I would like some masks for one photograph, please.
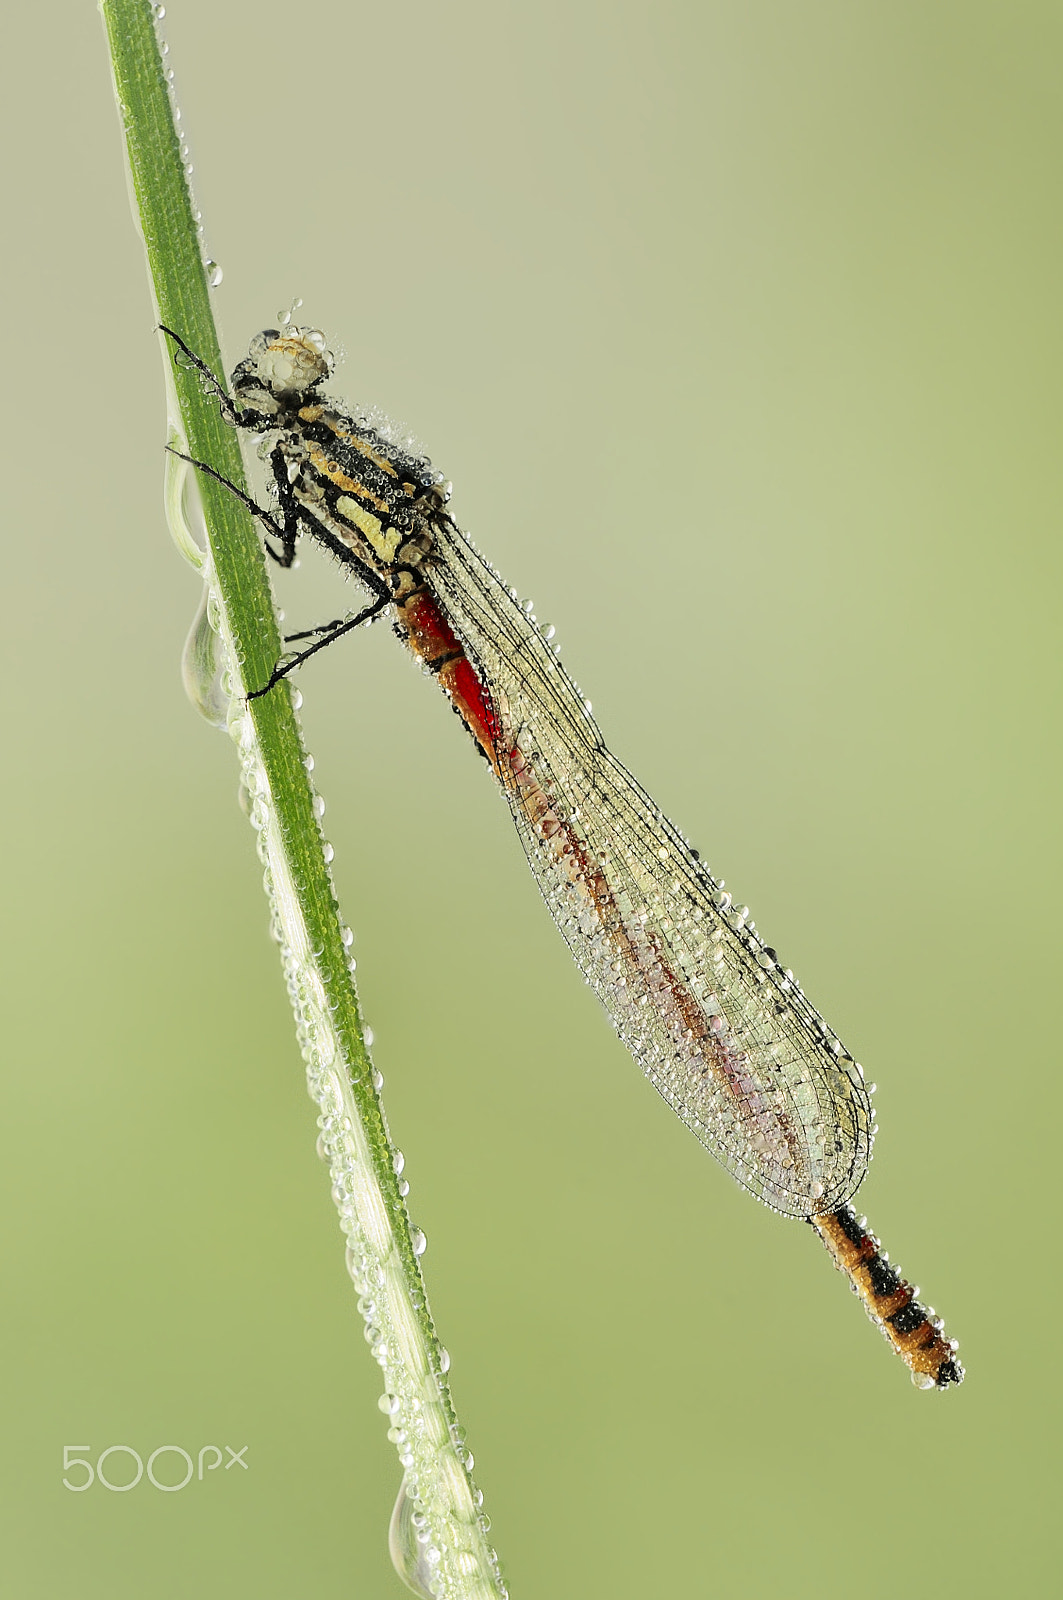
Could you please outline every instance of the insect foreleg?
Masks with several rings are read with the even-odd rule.
[[[171,338],[192,365],[203,376],[218,399],[222,415],[227,422],[236,427],[255,427],[261,429],[262,420],[256,412],[242,411],[237,407],[220,380],[203,360],[189,348],[180,335],[161,323],[157,328]]]
[[[159,323],[158,329],[172,339],[189,362],[203,377],[219,402],[219,409],[224,420],[233,427],[260,433],[269,431],[272,425],[272,417],[255,407],[240,408],[231,397],[222,382],[201,357],[196,354],[174,330]]]

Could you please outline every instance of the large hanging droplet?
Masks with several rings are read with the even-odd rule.
[[[417,1512],[416,1505],[407,1493],[404,1476],[390,1521],[388,1539],[390,1557],[397,1573],[407,1587],[424,1600],[435,1600],[435,1592],[429,1585],[436,1574],[438,1566],[438,1554],[424,1537],[427,1519]]]
[[[194,706],[210,725],[225,729],[231,698],[228,682],[229,665],[224,645],[212,622],[211,589],[204,585],[202,599],[185,644],[182,656],[182,677],[186,693]]]

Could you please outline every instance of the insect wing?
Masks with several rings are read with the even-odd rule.
[[[872,1132],[870,1101],[857,1066],[642,787],[608,751],[582,696],[525,610],[448,517],[437,529],[437,554],[428,578],[489,695],[498,727],[495,764],[535,877],[574,958],[646,1075],[685,1123],[739,1182],[771,1207],[794,1218],[833,1209],[854,1194],[867,1170]]]

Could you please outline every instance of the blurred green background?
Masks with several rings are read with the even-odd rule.
[[[969,1382],[945,1397],[916,1393],[806,1229],[779,1221],[732,1185],[641,1079],[576,976],[531,883],[505,811],[454,719],[383,628],[340,645],[302,672],[306,719],[393,1132],[405,1152],[433,1306],[513,1597],[778,1596],[1039,1595],[1059,1581],[1048,1530],[1057,1515],[1059,737],[1060,8],[1049,4],[658,3],[244,4],[173,0],[166,22],[210,251],[226,272],[216,303],[230,365],[292,295],[347,353],[335,388],[406,419],[455,483],[454,512],[558,637],[612,744],[732,887],[880,1087],[878,1156],[858,1204],[962,1344]],[[399,1475],[343,1260],[229,746],[184,701],[177,663],[199,590],[169,545],[161,508],[164,388],[95,6],[14,9],[6,21],[5,570],[5,1290],[5,1593],[84,1597],[399,1596],[383,1538]],[[248,1445],[247,1464],[174,1493],[63,1489],[62,1446]],[[344,609],[341,577],[311,556],[281,587],[289,621],[304,626]]]

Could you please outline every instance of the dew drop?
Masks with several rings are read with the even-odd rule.
[[[423,1255],[427,1247],[427,1238],[422,1229],[416,1228],[411,1228],[410,1234],[411,1244],[414,1255],[419,1257]]]
[[[405,1164],[405,1156],[401,1150],[396,1149],[393,1154],[392,1161],[393,1170],[396,1176],[400,1176],[404,1170]]]
[[[205,264],[209,287],[213,289],[218,287],[223,279],[223,270],[221,266],[209,258]],[[194,171],[190,164],[185,170],[190,174]]]
[[[182,676],[185,692],[195,708],[211,726],[222,728],[226,726],[231,697],[222,682],[227,666],[224,646],[218,633],[212,625],[211,590],[204,586],[202,600],[186,641],[182,657]]]
[[[451,1359],[448,1351],[444,1347],[438,1346],[438,1359],[440,1371],[445,1374],[449,1372],[451,1364]]]
[[[435,1575],[426,1557],[427,1553],[417,1534],[423,1529],[423,1519],[416,1509],[404,1478],[393,1510],[388,1533],[389,1553],[395,1570],[407,1587],[424,1600],[433,1600],[433,1584]]]
[[[326,842],[323,846],[323,856],[326,864],[331,863],[334,858],[334,848],[330,843]]]
[[[364,1042],[367,1048],[371,1048],[375,1040],[375,1036],[373,1030],[370,1026],[366,1025],[363,1030],[363,1034]]]

